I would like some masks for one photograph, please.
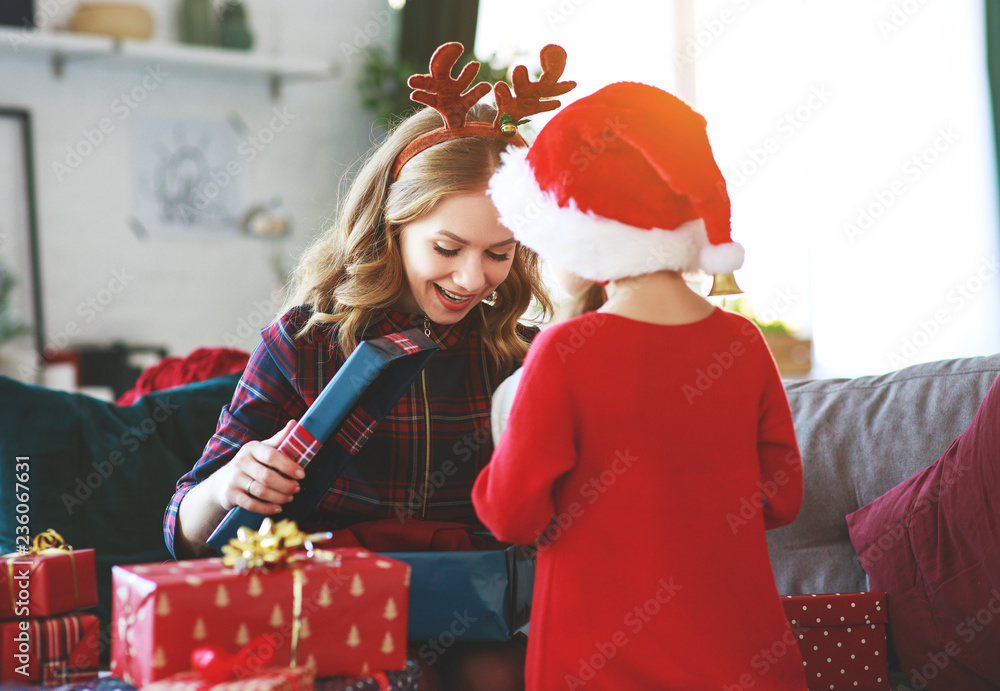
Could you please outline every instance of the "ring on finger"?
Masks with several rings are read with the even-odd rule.
[[[255,479],[251,477],[248,481],[246,488],[246,493],[251,496],[253,496],[252,492],[251,491],[252,484],[254,483]]]

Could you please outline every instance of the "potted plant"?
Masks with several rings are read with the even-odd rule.
[[[787,377],[808,375],[812,368],[811,355],[811,340],[799,338],[789,326],[780,320],[766,321],[759,320],[748,300],[741,297],[734,301],[725,303],[724,308],[742,315],[754,322],[762,332],[774,357],[781,375]]]

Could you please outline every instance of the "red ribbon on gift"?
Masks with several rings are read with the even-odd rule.
[[[191,654],[191,666],[193,671],[199,674],[201,678],[212,685],[231,680],[249,677],[260,670],[269,666],[273,660],[277,645],[277,641],[274,635],[266,633],[254,638],[234,655],[229,655],[222,646],[211,644],[196,647]]]

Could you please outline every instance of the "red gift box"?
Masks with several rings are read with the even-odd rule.
[[[307,665],[286,668],[271,668],[260,670],[245,678],[215,683],[207,682],[198,672],[182,672],[145,686],[143,690],[156,691],[314,691],[315,670]]]
[[[96,678],[98,674],[100,641],[99,620],[97,616],[88,614],[73,614],[53,617],[0,622],[0,633],[3,658],[0,662],[0,681],[40,682],[47,684],[60,684]]]
[[[73,550],[46,549],[38,554],[5,556],[0,569],[0,619],[9,619],[29,617],[50,617],[98,605],[94,549]]]
[[[271,632],[279,640],[273,663],[276,667],[291,666],[293,644],[296,648],[296,664],[313,666],[320,677],[343,675],[361,676],[380,670],[401,670],[406,664],[407,621],[410,567],[404,563],[360,549],[346,549],[329,552],[319,551],[313,559],[298,559],[279,569],[238,573],[223,564],[220,558],[113,567],[111,673],[139,687],[179,672],[190,670],[190,651],[209,642],[228,648],[244,646],[253,636]]]
[[[782,597],[785,612],[798,643],[805,668],[808,688],[812,691],[880,691],[889,689],[886,631],[887,617],[886,594],[882,592],[829,594],[790,596]]]

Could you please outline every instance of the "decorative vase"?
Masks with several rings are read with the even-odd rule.
[[[181,0],[180,9],[180,37],[182,42],[197,45],[212,45],[214,41],[213,12],[212,0]]]
[[[227,0],[221,11],[221,18],[219,28],[219,45],[223,47],[246,50],[251,49],[253,42],[253,37],[248,27],[246,9],[239,0]]]

